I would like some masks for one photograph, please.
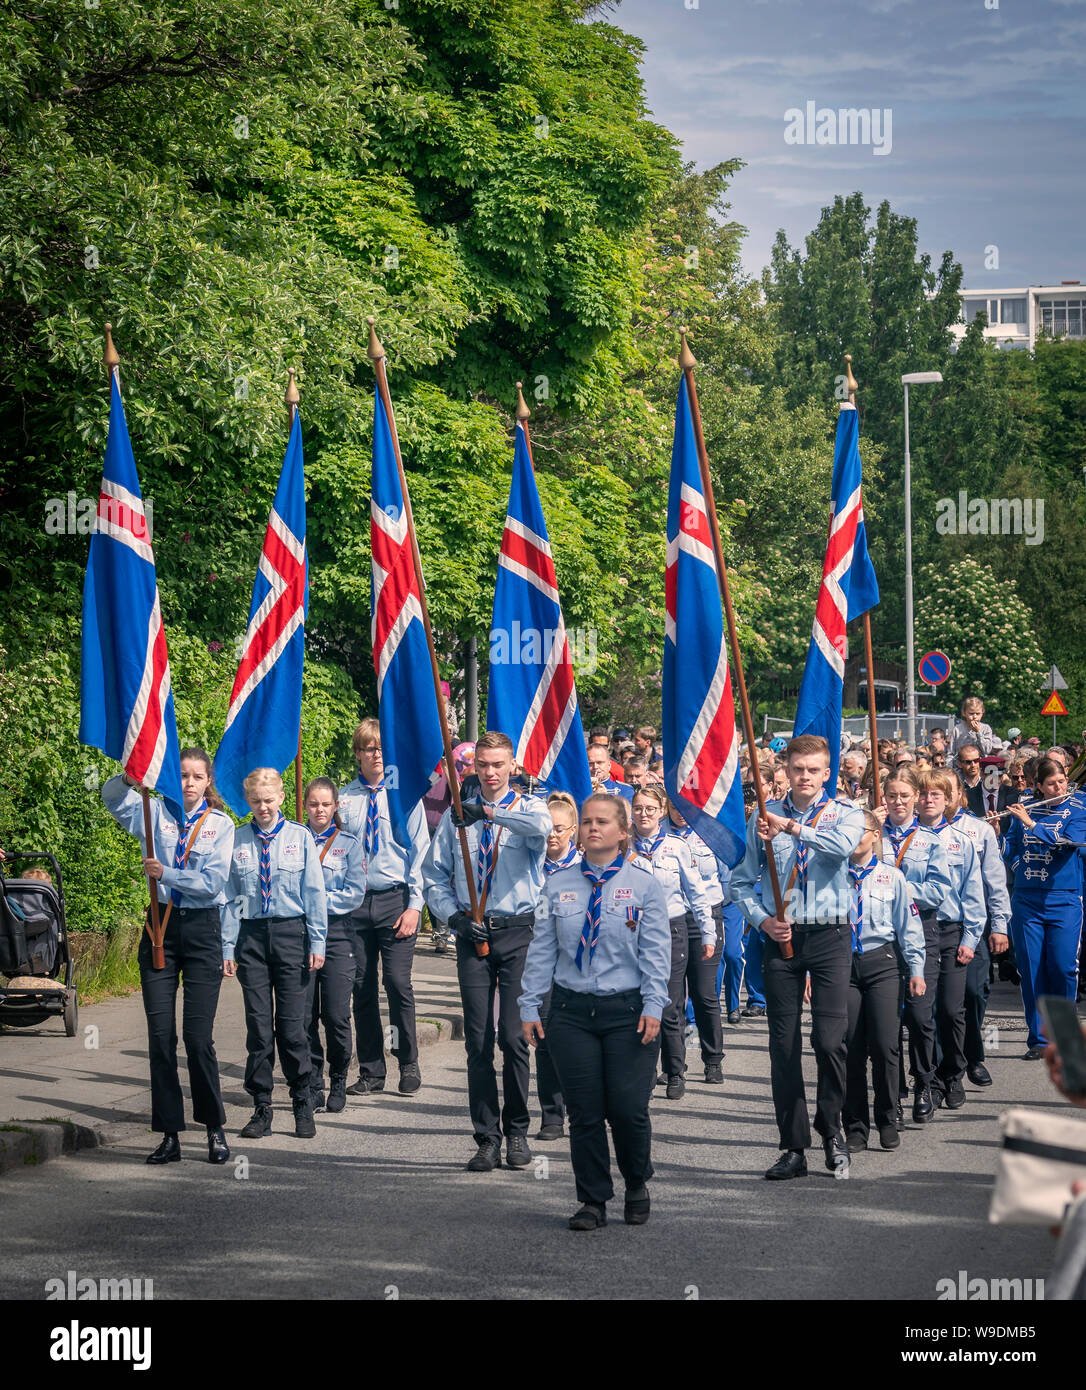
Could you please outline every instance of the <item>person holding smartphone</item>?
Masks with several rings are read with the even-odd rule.
[[[606,1226],[606,1203],[614,1195],[606,1126],[610,1126],[616,1161],[625,1183],[624,1221],[635,1226],[649,1219],[650,1200],[646,1184],[652,1175],[649,1105],[659,1050],[660,1019],[668,1005],[673,941],[664,891],[652,874],[627,855],[630,830],[626,800],[596,792],[583,803],[581,817],[582,863],[553,872],[546,880],[534,937],[526,955],[519,1004],[524,1039],[533,1047],[546,1038],[559,1075],[570,1122],[571,1155],[580,1207],[568,1223],[575,1232]],[[540,1021],[540,1007],[548,990],[552,999],[546,1027]]]

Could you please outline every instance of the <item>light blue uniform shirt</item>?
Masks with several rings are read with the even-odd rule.
[[[903,874],[911,897],[922,913],[934,912],[942,902],[951,886],[950,871],[941,842],[934,831],[917,823],[908,841],[900,865],[896,865],[897,855],[884,825],[880,848],[881,861],[898,867]]]
[[[523,1022],[539,1021],[541,1001],[553,983],[575,992],[607,996],[636,989],[641,991],[643,1016],[660,1019],[669,1002],[668,985],[673,951],[665,893],[641,860],[629,859],[602,888],[599,940],[590,962],[587,946],[582,953],[583,970],[577,967],[576,956],[593,886],[579,867],[558,871],[547,879],[532,941],[525,961],[519,1006]]]
[[[651,872],[664,891],[670,920],[684,916],[688,910],[694,915],[703,944],[716,944],[716,928],[705,884],[694,862],[690,846],[685,839],[666,832],[663,841],[651,858],[637,848],[637,839],[634,840],[635,860]]]
[[[861,954],[879,946],[897,942],[904,956],[910,977],[923,977],[925,962],[925,939],[918,909],[911,895],[903,873],[892,864],[877,862],[876,867],[858,884],[849,879],[852,892],[852,907],[850,921],[854,928],[858,919],[858,899],[862,895],[862,926],[858,942]]]
[[[342,828],[358,838],[362,845],[367,890],[381,891],[405,884],[408,888],[408,909],[421,911],[424,900],[422,866],[430,841],[429,828],[421,800],[412,810],[407,819],[407,835],[411,843],[411,850],[406,849],[394,839],[388,807],[387,792],[383,789],[377,793],[378,803],[380,847],[370,862],[365,862],[365,830],[370,794],[359,776],[339,792],[338,814]]]
[[[1007,890],[1006,875],[997,838],[991,825],[964,811],[959,811],[950,824],[969,836],[976,852],[981,875],[987,914],[993,932],[1004,935],[1008,933],[1011,910],[1010,898]]]
[[[180,829],[160,798],[150,798],[153,856],[144,847],[143,796],[125,782],[122,774],[108,780],[101,789],[104,804],[119,825],[137,839],[145,857],[156,857],[162,864],[161,893],[168,898],[175,889],[180,895],[179,907],[183,909],[205,909],[223,906],[234,838],[234,824],[222,811],[210,810],[193,845],[184,870],[173,867]]]
[[[496,858],[484,912],[485,916],[518,916],[536,913],[545,879],[546,838],[553,831],[553,821],[544,799],[526,794],[506,809],[496,809],[492,823],[496,839]],[[422,868],[426,902],[435,917],[447,922],[456,912],[471,910],[459,832],[452,824],[451,811],[446,810],[435,832]],[[483,824],[477,821],[466,828],[473,877],[478,888],[478,850]],[[478,796],[471,800],[488,805],[497,805]]]
[[[720,863],[708,845],[693,830],[685,834],[682,829],[673,826],[670,832],[687,845],[696,868],[702,880],[708,901],[711,908],[723,903],[724,895],[720,873]]]
[[[296,822],[284,820],[282,828],[270,845],[271,895],[268,913],[263,913],[260,870],[261,846],[251,821],[240,826],[236,831],[229,875],[226,887],[227,900],[222,923],[224,960],[233,959],[242,920],[266,917],[305,918],[311,954],[324,957],[327,932],[327,910],[324,877],[316,845],[309,830]]]
[[[957,825],[947,824],[937,832],[947,857],[951,878],[951,886],[937,911],[938,920],[942,923],[960,921],[964,927],[961,944],[974,950],[983,933],[986,922],[983,882],[977,855],[970,837]]]
[[[322,845],[318,845],[318,856],[323,872],[326,896],[327,915],[329,919],[349,914],[362,904],[367,888],[366,871],[361,842],[353,835],[340,829]]]
[[[802,892],[798,876],[790,893],[786,891],[798,848],[798,839],[785,831],[775,835],[771,841],[787,918],[794,926],[815,928],[846,923],[851,901],[848,862],[866,830],[863,813],[846,802],[830,799],[814,825],[810,824],[818,807],[817,800],[802,813],[795,811],[790,801],[768,800],[767,811],[800,823],[800,837],[808,846],[806,892]],[[766,843],[756,835],[758,813],[755,809],[747,823],[745,856],[732,871],[731,897],[751,925],[758,928],[766,918],[776,915],[771,879],[767,868]]]

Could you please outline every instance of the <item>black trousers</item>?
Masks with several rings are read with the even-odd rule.
[[[965,1029],[964,1050],[967,1066],[985,1061],[985,1051],[983,1037],[983,1027],[990,991],[990,974],[991,958],[986,931],[978,943],[973,959],[966,968],[965,1001]]]
[[[772,1092],[782,1149],[803,1150],[811,1146],[811,1132],[802,1069],[802,1006],[807,974],[811,975],[813,1036],[817,1065],[817,1081],[815,1130],[825,1139],[840,1130],[846,1075],[848,1000],[851,969],[851,930],[847,923],[810,930],[792,927],[793,958],[785,960],[777,943],[766,937],[763,952],[763,971],[769,1029]]]
[[[934,1079],[936,1085],[945,1090],[949,1083],[961,1077],[967,1065],[964,1048],[966,1027],[965,995],[968,966],[958,963],[956,958],[964,928],[961,922],[939,922],[939,975],[936,995],[935,1020],[938,1043],[938,1056]]]
[[[843,1119],[846,1130],[861,1132],[866,1139],[871,1127],[871,1114],[868,1099],[867,1069],[870,1056],[875,1097],[874,1114],[876,1127],[893,1125],[896,1114],[898,1091],[901,970],[897,951],[891,943],[853,954],[848,999],[848,1019],[846,1085]]]
[[[927,990],[923,996],[913,998],[904,994],[903,1019],[909,1034],[909,1058],[913,1082],[916,1087],[930,1085],[936,1066],[935,1043],[935,1007],[940,968],[940,929],[934,911],[921,914],[925,943],[925,957],[924,976]]]
[[[323,1088],[324,1055],[319,1026],[323,1022],[326,1034],[329,1070],[332,1077],[345,1076],[350,1064],[352,1051],[351,1002],[356,973],[355,954],[355,935],[352,918],[348,915],[329,918],[324,967],[309,974],[310,1000],[308,1016],[308,1033],[311,1061],[311,1088]]]
[[[417,934],[402,938],[396,936],[393,925],[406,908],[408,897],[407,885],[380,892],[367,892],[362,906],[353,915],[356,944],[356,971],[353,990],[353,1004],[360,1078],[382,1079],[386,1076],[385,1037],[382,1027],[378,985],[379,966],[388,1008],[390,1050],[401,1066],[418,1061],[415,999],[413,990],[412,971]]]
[[[670,923],[672,943],[671,969],[668,988],[669,1002],[663,1013],[660,1033],[663,1070],[667,1076],[684,1076],[686,1069],[685,1027],[686,978],[689,943],[686,918],[684,914],[671,919]]]
[[[535,1047],[537,1093],[540,1105],[542,1125],[564,1125],[565,1110],[560,1081],[549,1046],[549,1015],[552,999],[552,991],[548,991],[541,1003],[540,1016],[546,1036]]]
[[[456,936],[457,970],[463,1008],[468,1077],[469,1109],[476,1141],[528,1134],[530,1064],[528,1044],[523,1035],[518,1004],[523,966],[532,937],[531,925],[491,928],[488,956],[479,957],[471,940],[462,935]],[[494,1015],[495,993],[500,1001],[497,1038],[502,1054],[502,1103],[500,1111],[494,1057],[495,1032]]]
[[[549,1036],[569,1115],[571,1156],[578,1200],[601,1205],[614,1196],[606,1127],[610,1125],[617,1165],[628,1188],[637,1188],[653,1176],[649,1109],[659,1050],[659,1038],[646,1046],[636,1031],[643,1004],[639,990],[607,996],[575,993],[555,984],[549,1022]]]
[[[179,978],[183,984],[182,1035],[186,1053],[194,1119],[199,1124],[217,1128],[226,1123],[212,1032],[222,977],[222,941],[219,909],[174,909],[167,924],[164,940],[165,967],[161,971],[152,969],[150,938],[144,931],[138,949],[142,994],[147,1021],[152,1100],[152,1129],[161,1132],[179,1132],[185,1129],[184,1107],[177,1062],[176,998]],[[160,902],[160,920],[167,907]]]
[[[304,918],[280,919],[242,919],[236,948],[237,976],[242,988],[247,1031],[247,1058],[244,1087],[258,1105],[271,1103],[273,1087],[273,1064],[276,1044],[281,1066],[293,1099],[308,1095],[311,1068],[306,1010],[309,1000],[309,940]]]
[[[686,914],[687,940],[687,957],[684,975],[686,988],[693,1008],[695,1023],[698,1031],[703,1065],[720,1064],[723,1058],[723,1039],[719,996],[717,992],[717,972],[723,948],[723,923],[722,906],[718,905],[712,908],[716,931],[715,951],[710,959],[703,960],[701,934],[691,913]],[[686,1023],[685,999],[681,1011],[681,1021]]]

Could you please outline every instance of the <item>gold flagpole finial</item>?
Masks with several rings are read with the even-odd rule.
[[[103,355],[103,362],[109,372],[120,365],[120,358],[112,338],[112,324],[107,322],[104,326],[105,338],[105,345]]]
[[[375,321],[374,316],[369,315],[366,320],[369,326],[369,340],[367,352],[367,356],[375,363],[385,357],[385,351],[376,334],[374,325]]]
[[[292,367],[288,369],[288,383],[284,398],[284,402],[290,414],[300,405],[300,392],[295,380],[297,370]]]
[[[518,381],[516,384],[517,394],[517,405],[515,415],[516,420],[522,423],[526,421],[530,418],[530,411],[526,403],[522,393],[522,382]]]
[[[855,405],[855,395],[859,385],[853,375],[851,367],[852,358],[851,354],[847,353],[843,355],[846,366],[846,381],[848,393],[848,399],[851,404]]]
[[[696,359],[693,354],[689,346],[687,339],[688,328],[683,327],[679,329],[681,337],[681,348],[678,360],[681,369],[685,371],[697,365]]]

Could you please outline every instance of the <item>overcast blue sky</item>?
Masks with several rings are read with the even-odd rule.
[[[638,36],[647,44],[643,70],[648,105],[700,169],[735,155],[747,162],[731,186],[732,216],[749,229],[743,264],[754,275],[766,264],[776,231],[783,226],[793,247],[800,245],[834,195],[861,190],[873,211],[885,197],[897,212],[917,217],[921,248],[937,259],[949,248],[963,264],[965,287],[1008,287],[1086,277],[1086,0],[999,0],[995,10],[976,0],[696,0],[625,0],[599,17]],[[785,112],[812,101],[821,108],[853,107],[892,112],[892,149],[876,155],[872,146],[787,144]],[[998,246],[999,269],[984,269],[985,247]]]

